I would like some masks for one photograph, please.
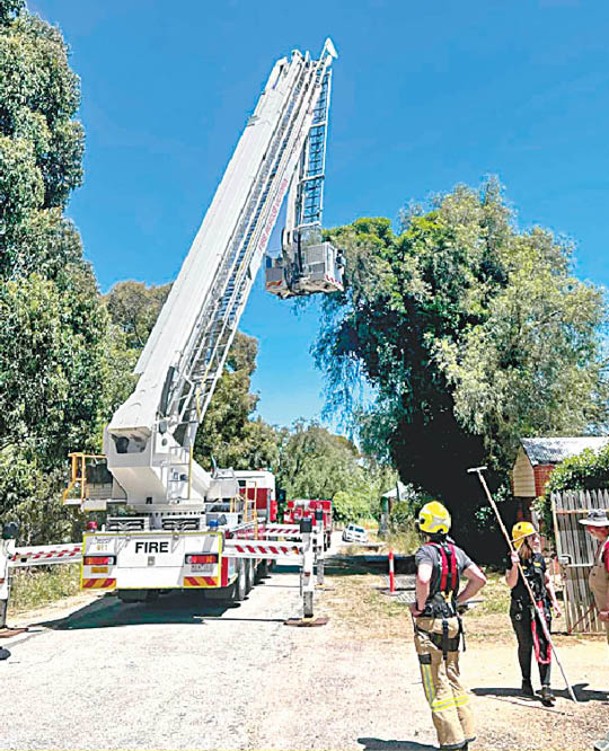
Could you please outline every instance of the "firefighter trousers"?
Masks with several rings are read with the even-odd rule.
[[[531,663],[533,653],[538,664],[541,684],[549,686],[551,674],[551,658],[552,654],[550,645],[546,638],[542,627],[539,621],[539,614],[534,612],[529,601],[513,600],[510,607],[510,618],[518,643],[518,657],[523,681],[531,683]],[[543,608],[548,631],[551,629],[551,618],[549,608]]]
[[[458,644],[459,638],[459,623],[457,617],[447,618],[448,634],[451,649],[447,651],[445,660],[442,648],[442,618],[415,618],[415,646],[419,662],[425,696],[430,706],[439,744],[441,749],[459,749],[475,739],[474,723],[469,695],[460,681]]]

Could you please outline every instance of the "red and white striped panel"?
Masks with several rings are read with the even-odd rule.
[[[275,558],[296,557],[300,557],[302,553],[302,545],[297,543],[293,544],[261,541],[257,540],[246,541],[232,540],[226,540],[224,553],[228,556],[232,556],[240,558],[266,558],[271,559]]]
[[[36,546],[32,547],[17,547],[9,560],[10,567],[25,567],[39,565],[46,565],[77,562],[81,560],[81,554],[82,548],[81,544],[70,543],[65,545]]]
[[[267,537],[274,536],[291,537],[289,538],[300,539],[301,537],[300,529],[299,525],[290,525],[286,524],[282,525],[278,524],[266,524],[259,529],[259,535]]]

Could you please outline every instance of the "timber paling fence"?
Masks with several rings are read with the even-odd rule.
[[[591,491],[564,491],[551,494],[551,501],[557,552],[563,575],[566,626],[568,632],[595,633],[603,631],[603,625],[600,621],[588,583],[588,578],[594,559],[598,544],[578,521],[585,517],[591,508],[609,509],[609,492],[605,490]]]

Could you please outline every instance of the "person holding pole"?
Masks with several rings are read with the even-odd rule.
[[[422,508],[418,516],[418,528],[427,538],[415,555],[417,571],[415,588],[416,598],[411,607],[414,625],[414,639],[426,698],[431,708],[432,717],[441,750],[466,749],[475,738],[473,718],[468,695],[460,680],[459,663],[459,646],[463,633],[458,607],[474,596],[486,584],[486,577],[461,548],[457,547],[448,535],[451,525],[451,518],[447,509],[439,502],[433,500]],[[460,580],[462,576],[467,580],[466,586],[460,591]]]
[[[510,559],[512,563],[512,569],[516,565],[523,576],[523,583],[533,606],[539,613],[539,610],[534,593],[530,586],[520,563],[520,557],[517,555],[511,555],[516,552],[513,545],[512,539],[503,521],[496,503],[491,494],[483,474],[486,469],[485,465],[468,469],[468,473],[476,473],[491,507],[495,515],[499,528],[505,539],[511,554]],[[573,702],[577,703],[578,701],[573,688],[567,676],[561,661],[557,649],[553,643],[549,628],[545,618],[540,617],[539,622],[545,638],[551,648],[557,664],[562,675],[569,695]]]
[[[545,706],[554,706],[555,698],[550,687],[552,648],[545,634],[551,630],[551,608],[556,617],[560,617],[561,612],[551,580],[541,550],[540,537],[533,524],[527,521],[516,523],[512,530],[512,541],[513,549],[508,560],[508,568],[506,572],[506,581],[511,590],[510,619],[518,641],[518,657],[522,678],[522,694],[529,697],[535,697],[531,680],[531,659],[533,651],[538,664],[541,683],[540,699]],[[523,573],[535,598],[535,607],[532,603],[523,579]],[[542,612],[548,629],[543,629],[539,621]]]
[[[585,526],[587,531],[598,543],[593,565],[589,577],[589,585],[597,608],[599,612],[599,617],[605,628],[608,642],[609,642],[609,520],[606,509],[591,509],[588,514],[587,518],[578,521]]]

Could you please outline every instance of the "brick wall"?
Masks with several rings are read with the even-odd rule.
[[[546,465],[538,465],[534,467],[535,489],[535,494],[537,498],[545,493],[545,487],[549,478],[556,465],[548,464]]]

